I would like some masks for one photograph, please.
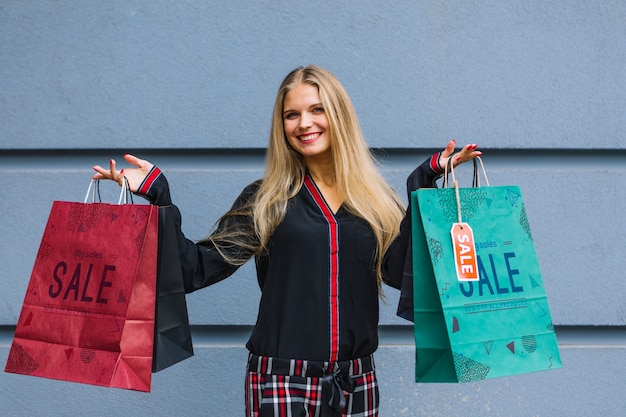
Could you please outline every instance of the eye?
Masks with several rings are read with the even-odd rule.
[[[292,120],[298,117],[298,113],[294,112],[288,112],[284,114],[284,119],[291,120]]]
[[[312,112],[315,114],[320,114],[325,112],[324,108],[322,106],[318,106],[318,107],[313,108]]]

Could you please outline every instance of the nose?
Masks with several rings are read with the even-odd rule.
[[[313,122],[313,120],[312,115],[311,115],[307,112],[303,112],[301,115],[300,119],[299,128],[303,130],[307,129],[312,126]]]

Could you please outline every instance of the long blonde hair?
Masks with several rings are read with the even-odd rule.
[[[288,200],[297,194],[303,184],[306,168],[303,157],[288,145],[283,122],[283,105],[287,93],[299,85],[305,83],[316,87],[329,122],[331,147],[338,190],[347,210],[367,221],[372,229],[377,243],[376,269],[379,288],[382,281],[382,256],[399,233],[399,228],[404,212],[403,203],[378,171],[375,160],[364,140],[352,102],[340,82],[329,72],[321,67],[311,65],[298,68],[289,73],[280,86],[274,106],[264,176],[251,207],[255,234],[258,241],[257,254],[264,250],[274,230],[284,220]]]

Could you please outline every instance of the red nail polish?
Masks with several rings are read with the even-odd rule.
[[[120,172],[120,174],[123,174],[124,170],[123,168]]]

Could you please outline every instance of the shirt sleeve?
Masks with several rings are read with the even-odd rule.
[[[157,166],[153,166],[153,167],[141,184],[135,194],[145,198],[155,205],[162,206],[168,206],[172,204],[169,188],[167,180],[161,171]]]
[[[226,257],[233,257],[244,260],[253,256],[253,251],[234,244],[225,244],[218,250],[213,242],[209,238],[196,242],[187,239],[182,231],[182,219],[179,209],[172,203],[168,183],[166,177],[157,167],[153,168],[139,188],[136,194],[147,199],[153,204],[160,206],[171,206],[171,212],[176,231],[176,235],[184,281],[185,292],[189,293],[221,281],[234,273],[242,265],[229,263]],[[253,227],[251,216],[239,215],[229,217],[220,221],[212,235],[222,231],[226,228],[236,228],[240,230]],[[245,207],[258,189],[258,182],[250,185],[243,190],[234,203],[232,209]]]
[[[392,244],[386,253],[383,263],[384,282],[392,287],[401,291],[397,315],[413,322],[413,300],[411,238],[412,221],[411,216],[411,205],[410,192],[422,188],[437,188],[436,182],[442,175],[439,165],[440,151],[425,161],[410,174],[407,180],[407,186],[408,204],[406,212],[400,226],[400,234]]]

